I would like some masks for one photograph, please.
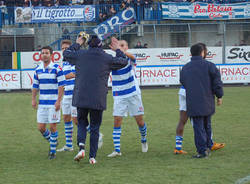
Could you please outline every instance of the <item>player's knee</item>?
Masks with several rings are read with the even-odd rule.
[[[39,131],[43,134],[46,130],[46,128],[42,126],[38,126],[38,131]]]
[[[70,122],[71,120],[71,116],[69,115],[63,115],[64,122]]]

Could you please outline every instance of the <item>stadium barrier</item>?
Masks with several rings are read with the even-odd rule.
[[[136,75],[141,86],[157,86],[180,85],[179,80],[181,67],[190,60],[190,54],[188,46],[183,48],[168,48],[146,49],[132,49],[128,50],[137,57],[137,62]],[[220,71],[223,83],[227,84],[242,83],[250,83],[250,46],[228,46],[226,49],[226,63],[222,63],[222,47],[208,47],[208,51],[207,60],[215,63]],[[33,81],[34,68],[41,63],[41,56],[40,52],[12,52],[12,66],[13,70],[0,70],[0,90],[19,89],[31,89]],[[54,51],[52,61],[62,66],[62,51]],[[108,82],[108,86],[112,85],[111,75]],[[113,55],[116,54],[110,50],[105,51]]]
[[[140,85],[141,86],[163,86],[176,85],[180,85],[179,79],[180,77],[180,71],[182,66],[172,66],[138,66],[135,72]],[[21,70],[0,70],[0,90],[6,90],[27,89],[31,89],[33,81],[34,69],[25,69]],[[220,71],[222,80],[224,84],[241,84],[250,83],[250,63],[246,64],[218,64],[217,66]],[[111,74],[108,82],[108,86],[111,87],[112,83],[112,79]]]

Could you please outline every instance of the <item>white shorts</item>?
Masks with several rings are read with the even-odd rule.
[[[187,111],[186,102],[186,96],[182,95],[179,94],[179,111]]]
[[[73,117],[77,117],[77,108],[73,106],[72,105],[72,98],[63,98],[62,105],[62,111],[63,115],[71,115]]]
[[[37,114],[37,122],[40,123],[59,123],[60,121],[60,114],[61,116],[60,110],[56,111],[55,112],[55,107],[38,107]]]
[[[127,116],[128,111],[131,117],[132,116],[143,115],[144,113],[144,108],[142,102],[141,95],[136,95],[134,96],[133,96],[125,98],[114,98],[113,115],[114,116],[120,116],[122,117]]]

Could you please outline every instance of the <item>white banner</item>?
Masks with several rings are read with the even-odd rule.
[[[224,62],[229,63],[250,63],[250,46],[229,46],[227,47],[226,48],[226,61]]]
[[[34,70],[25,70],[21,72],[22,80],[22,89],[31,89],[32,87],[34,74]]]
[[[21,89],[20,72],[21,71],[0,71],[0,90],[13,89]]]
[[[21,52],[21,69],[30,69],[34,68],[42,62],[41,59],[41,52],[37,51],[38,52]],[[52,62],[54,62],[62,66],[62,58],[63,60],[62,52],[60,51],[54,51],[53,54],[52,58]]]
[[[250,65],[234,65],[228,66],[230,65],[226,65],[224,66],[220,66],[221,80],[222,78],[223,83],[250,83]]]
[[[141,85],[144,86],[163,85],[176,85],[180,84],[179,80],[180,76],[180,68],[178,67],[144,67],[146,68],[141,68],[140,76],[141,78]]]
[[[153,49],[129,49],[128,51],[136,56],[137,65],[139,66],[164,65],[183,65],[190,61],[191,56],[190,52],[190,48],[157,48]],[[222,47],[208,47],[207,60],[216,64],[222,64]],[[113,55],[114,57],[115,53],[114,52],[110,50],[106,50],[106,52]]]

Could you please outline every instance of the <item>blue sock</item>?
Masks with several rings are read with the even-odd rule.
[[[51,132],[50,141],[50,153],[56,153],[57,140],[58,136],[58,131],[54,132]]]
[[[113,130],[113,135],[112,133],[114,146],[116,152],[120,152],[120,143],[121,131],[121,127],[114,127]]]
[[[73,129],[73,125],[72,121],[68,122],[65,122],[65,130],[66,144],[67,147],[72,148],[72,141]]]
[[[182,148],[183,137],[181,136],[176,136],[176,147],[174,147],[178,150],[181,150]]]
[[[50,141],[50,132],[47,128],[46,131],[42,134],[44,138],[48,141]]]
[[[141,143],[143,143],[147,142],[146,135],[147,137],[147,127],[145,122],[144,121],[144,126],[143,127],[139,127],[139,130],[141,134]]]

